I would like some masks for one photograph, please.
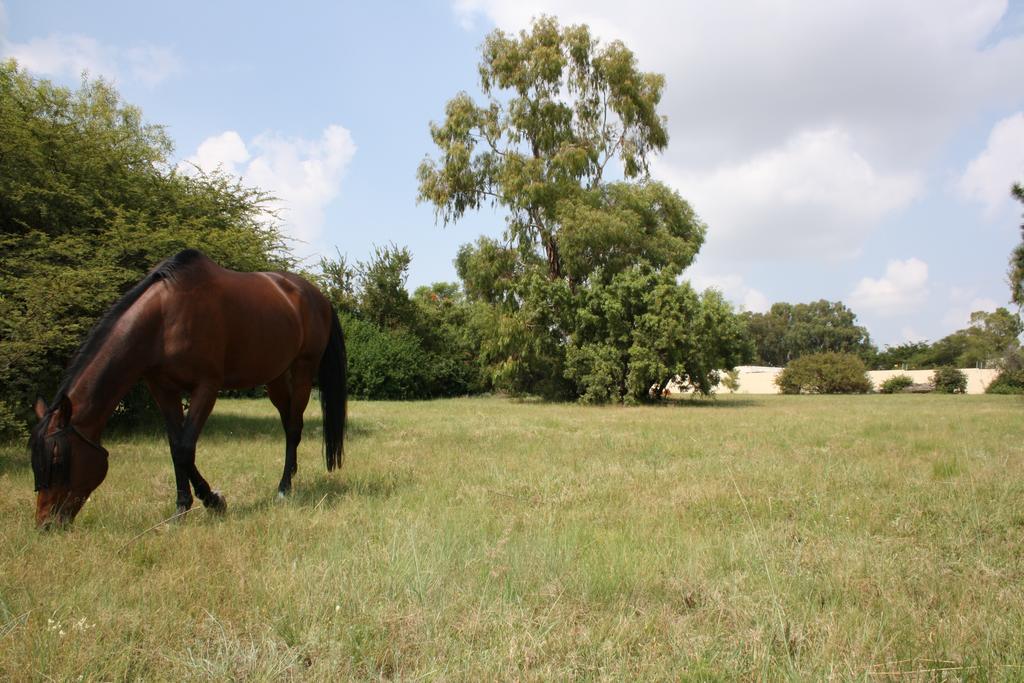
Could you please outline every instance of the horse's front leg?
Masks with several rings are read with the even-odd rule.
[[[147,378],[147,385],[164,418],[176,481],[176,513],[181,516],[191,508],[193,501],[190,479],[190,471],[183,456],[184,413],[180,393],[176,388],[162,384],[156,378]]]
[[[227,509],[224,497],[218,492],[213,490],[200,473],[195,464],[196,446],[200,433],[216,402],[218,385],[199,386],[191,395],[188,412],[184,419],[180,447],[174,455],[176,472],[179,466],[185,469],[196,494],[203,502],[204,506],[216,512],[223,512]]]

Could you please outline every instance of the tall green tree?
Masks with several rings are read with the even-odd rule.
[[[316,283],[338,313],[351,315],[355,314],[358,307],[358,302],[356,292],[356,273],[355,268],[349,265],[347,257],[339,252],[336,260],[324,256],[319,259],[318,268],[315,272],[305,273],[306,277]]]
[[[821,300],[815,302],[792,304],[781,302],[773,304],[767,313],[745,313],[747,327],[754,346],[756,361],[763,364],[782,367],[795,358],[814,353],[839,352],[854,353],[866,361],[870,361],[876,352],[866,328],[857,324],[856,314],[841,302]]]
[[[516,36],[497,30],[484,39],[479,73],[484,102],[478,104],[465,92],[448,101],[443,122],[431,125],[431,135],[440,152],[439,160],[425,159],[418,170],[420,199],[432,203],[445,223],[461,218],[464,213],[491,202],[507,210],[507,237],[522,249],[539,248],[545,257],[549,277],[557,280],[567,274],[572,285],[579,273],[566,273],[561,235],[566,224],[581,225],[581,213],[615,199],[607,197],[603,181],[610,164],[616,163],[626,178],[646,177],[650,153],[665,149],[668,139],[664,118],[656,112],[664,85],[663,75],[639,71],[634,54],[619,41],[600,46],[585,25],[561,27],[555,18],[542,17]]]
[[[392,244],[384,247],[376,246],[368,261],[358,263],[355,269],[360,313],[362,317],[386,329],[407,329],[415,327],[415,314],[414,307],[406,287],[412,256],[408,249]]]
[[[1019,338],[1024,329],[1020,316],[1000,306],[994,312],[976,311],[971,314],[968,327],[958,330],[935,342],[917,360],[918,366],[928,368],[944,366],[963,368],[1000,366],[1006,359],[1020,354],[1021,347]]]
[[[1021,350],[1020,336],[1024,331],[1024,325],[1019,314],[1011,312],[1003,306],[993,311],[976,311],[971,313],[968,327],[956,331],[931,344],[924,342],[909,343],[894,347],[888,347],[876,358],[876,367],[880,369],[890,369],[894,367],[905,367],[909,369],[925,369],[949,366],[960,368],[985,367],[1016,367],[1020,364]]]
[[[991,366],[996,365],[1005,357],[1018,353],[1021,347],[1020,336],[1024,331],[1024,325],[1019,314],[1012,313],[1004,307],[999,307],[993,312],[980,311],[973,312],[970,317],[969,327],[963,331],[968,340],[965,353],[960,359],[959,367],[971,367],[981,364]]]
[[[268,195],[218,174],[182,174],[172,164],[173,143],[162,127],[145,122],[139,109],[123,102],[117,92],[103,80],[86,80],[74,91],[32,77],[11,61],[0,64],[0,339],[0,432],[18,432],[28,417],[34,397],[55,391],[65,364],[89,329],[111,303],[159,261],[185,247],[197,247],[228,267],[244,270],[287,268],[293,264],[273,215],[266,210]]]
[[[1009,277],[1013,302],[1020,306],[1024,306],[1024,221],[1021,225],[1022,242],[1014,250],[1011,255]],[[1015,182],[1011,189],[1011,195],[1024,205],[1024,185]]]
[[[646,396],[648,380],[659,386],[671,372],[704,374],[692,381],[703,390],[710,387],[713,369],[696,359],[700,351],[681,334],[684,329],[710,329],[699,324],[723,303],[700,297],[677,280],[701,247],[707,229],[692,209],[674,190],[647,177],[650,157],[667,146],[665,119],[656,112],[664,85],[663,76],[640,71],[633,53],[620,42],[598,44],[586,26],[560,26],[554,18],[542,17],[516,36],[497,31],[485,38],[479,70],[483,103],[462,92],[448,103],[443,121],[430,127],[440,157],[426,160],[419,166],[419,198],[435,205],[438,218],[447,224],[488,203],[506,210],[505,241],[483,238],[461,249],[455,263],[470,302],[483,305],[474,316],[480,331],[480,359],[494,388],[559,398],[580,396],[593,401],[623,400]],[[643,341],[591,322],[595,310],[646,327],[648,338]],[[674,331],[660,329],[652,320],[657,315],[673,316]],[[726,368],[737,360],[725,353],[719,357]],[[653,301],[647,284],[661,293]]]

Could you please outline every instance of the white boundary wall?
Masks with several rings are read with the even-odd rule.
[[[734,393],[743,394],[779,394],[779,389],[774,382],[777,375],[781,372],[783,368],[758,366],[738,366],[739,389]],[[909,375],[915,383],[929,383],[934,371],[930,370],[891,370],[871,371],[867,373],[876,390],[889,378],[899,375]],[[962,370],[968,378],[967,394],[981,394],[998,373],[996,369],[978,369],[970,368]],[[716,392],[723,393],[732,393],[720,385]]]

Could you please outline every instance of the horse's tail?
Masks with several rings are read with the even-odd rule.
[[[347,390],[347,357],[344,338],[336,311],[331,307],[331,323],[329,339],[320,362],[318,378],[323,424],[326,464],[328,471],[341,466],[344,456],[343,444],[346,416]]]

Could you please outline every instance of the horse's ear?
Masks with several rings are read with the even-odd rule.
[[[36,403],[35,407],[36,415],[41,421],[46,414],[46,401],[44,401],[42,396],[36,397]]]
[[[66,395],[62,395],[58,401],[57,405],[54,411],[56,419],[56,424],[57,428],[62,428],[67,426],[70,422],[72,411],[72,405],[69,399]]]

